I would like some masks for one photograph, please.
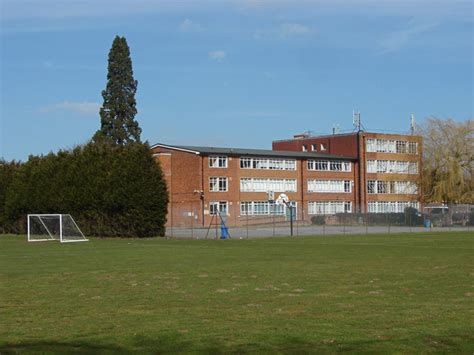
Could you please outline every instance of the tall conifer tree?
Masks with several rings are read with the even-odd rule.
[[[138,83],[133,77],[132,61],[131,61],[129,48],[125,38],[116,36],[113,42],[108,59],[108,72],[106,89],[102,91],[103,104],[100,110],[101,127],[94,136],[95,141],[105,140],[116,144],[123,145],[132,142],[140,142],[141,129],[135,119],[136,112],[137,114],[135,95]]]

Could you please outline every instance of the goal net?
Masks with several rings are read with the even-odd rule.
[[[28,239],[29,242],[38,241],[47,241],[56,240],[62,242],[72,242],[87,241],[87,240],[70,214],[29,214],[27,219]]]

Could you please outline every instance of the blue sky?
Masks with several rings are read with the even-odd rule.
[[[125,36],[131,49],[135,77],[138,81],[137,104],[139,112],[136,118],[143,130],[142,139],[155,143],[271,148],[271,140],[287,138],[306,129],[317,133],[330,133],[334,124],[339,124],[341,131],[352,129],[352,110],[360,110],[365,129],[395,132],[408,132],[410,114],[414,113],[419,124],[427,116],[451,117],[459,121],[473,118],[474,52],[473,1],[402,0],[228,1],[199,1],[1,0],[1,107],[0,158],[26,160],[29,154],[43,154],[86,142],[99,127],[98,110],[102,102],[101,92],[106,84],[107,57],[114,35]]]

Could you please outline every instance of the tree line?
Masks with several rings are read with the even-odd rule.
[[[149,145],[140,141],[141,130],[135,118],[137,112],[135,97],[138,82],[134,78],[129,48],[125,38],[117,36],[114,40],[109,54],[106,90],[102,91],[103,104],[100,110],[101,127],[88,143],[70,150],[66,150],[39,156],[30,156],[26,163],[0,161],[0,233],[26,233],[26,215],[30,213],[67,213],[72,215],[87,236],[116,237],[148,237],[164,235],[168,201],[167,188],[160,165],[153,158]]]

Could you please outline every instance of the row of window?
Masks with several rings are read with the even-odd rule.
[[[287,205],[278,205],[265,201],[242,201],[240,204],[240,213],[242,216],[261,215],[288,215],[289,211]],[[310,201],[308,204],[308,215],[330,215],[340,213],[352,213],[352,202],[348,201]],[[403,213],[408,206],[419,210],[419,202],[413,201],[379,201],[375,202],[368,202],[368,213]],[[229,206],[228,201],[214,201],[209,203],[209,215],[220,215],[225,216],[229,215]],[[297,206],[295,202],[291,202],[293,209]]]
[[[368,213],[403,213],[407,207],[412,207],[419,210],[419,202],[413,201],[378,201],[374,202],[368,202]]]
[[[319,151],[322,152],[326,151],[327,149],[327,144],[325,143],[320,143],[319,146]],[[318,144],[311,144],[311,151],[318,151]],[[303,152],[307,152],[308,150],[308,145],[304,144],[302,146],[302,150]]]
[[[245,169],[255,169],[276,170],[296,170],[296,160],[288,159],[278,159],[256,158],[250,158],[244,157],[246,158],[240,158],[240,168]]]
[[[284,159],[260,158],[242,157],[240,160],[240,168],[245,169],[277,170],[296,170],[296,159]],[[351,172],[351,163],[342,161],[314,160],[308,160],[307,164],[308,170],[317,171],[336,171]],[[214,168],[228,168],[228,156],[209,156],[209,167]]]
[[[241,201],[240,204],[240,214],[244,216],[257,215],[285,215],[289,214],[288,207],[285,205],[279,205],[271,203],[267,201]],[[293,208],[297,206],[295,202],[290,202],[290,204]]]
[[[367,139],[366,144],[366,152],[383,152],[387,153],[418,154],[418,142],[413,142],[397,140],[373,139]]]
[[[337,171],[350,172],[351,170],[351,162],[339,161],[317,160],[308,160],[307,163],[307,169],[311,171]]]
[[[352,192],[353,181],[349,180],[317,180],[310,179],[308,182],[308,192],[334,193],[348,193]]]
[[[418,162],[399,161],[387,160],[368,160],[366,167],[367,173],[386,173],[409,174],[418,174]]]
[[[367,192],[370,194],[418,194],[418,187],[415,182],[405,181],[386,181],[368,180],[367,185]]]
[[[352,213],[352,202],[346,201],[319,201],[315,202],[311,201],[312,202],[308,202],[308,215],[324,215],[340,213]]]
[[[284,179],[262,178],[240,178],[240,192],[266,192],[270,191],[279,192],[297,192],[297,183],[296,179]],[[308,179],[308,192],[335,193],[348,193],[352,192],[353,180],[322,180]],[[228,177],[209,177],[209,192],[228,192]]]
[[[269,191],[280,192],[297,192],[297,183],[296,179],[281,179],[259,178],[240,178],[240,191],[245,192],[265,192]]]

